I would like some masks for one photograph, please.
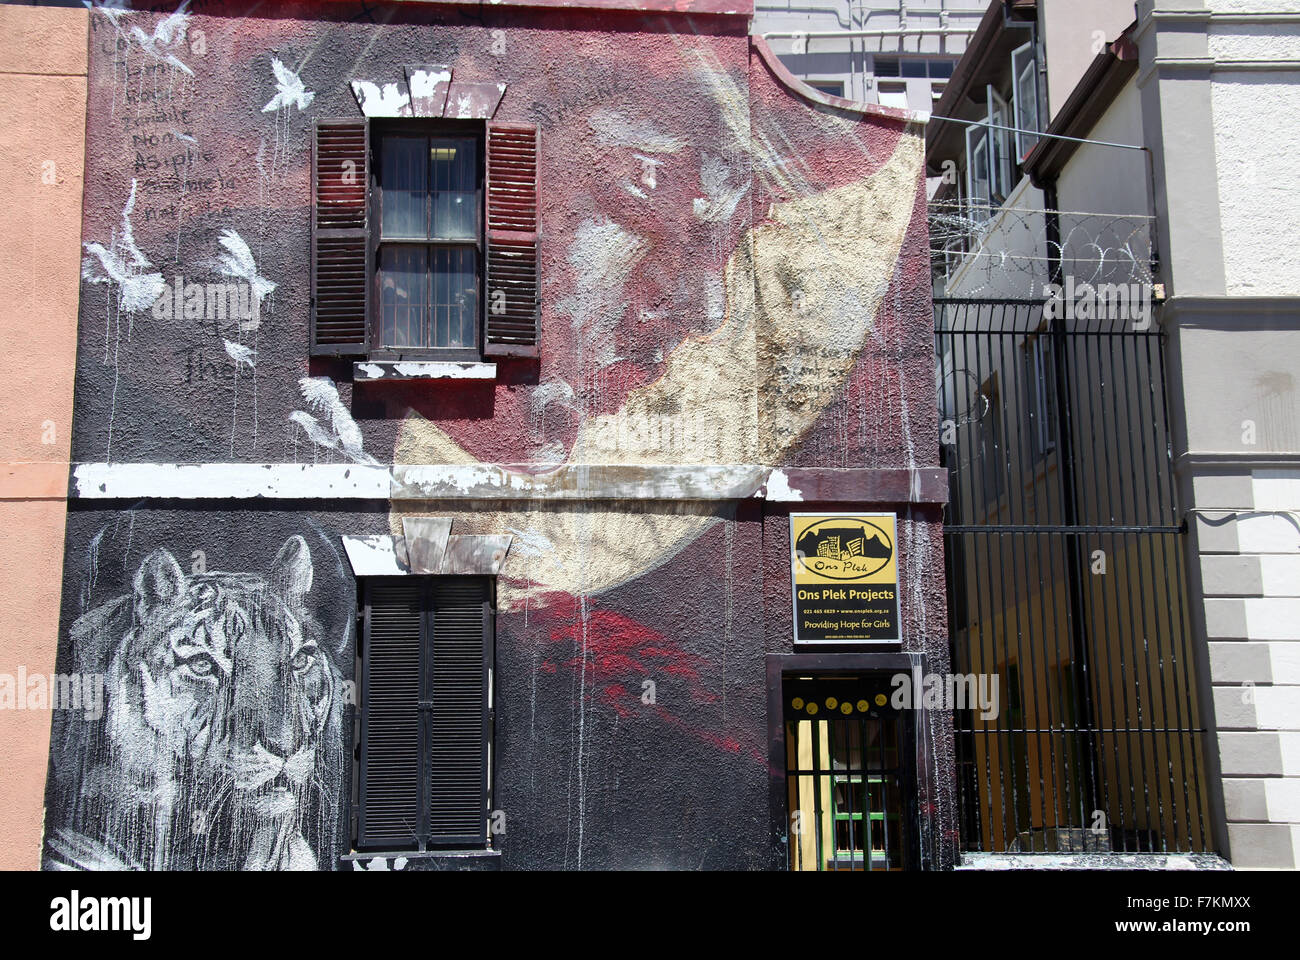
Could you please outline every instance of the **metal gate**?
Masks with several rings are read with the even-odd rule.
[[[1209,846],[1200,723],[1184,585],[1184,531],[1177,512],[1165,397],[1163,339],[1157,320],[1047,318],[1042,300],[972,300],[947,298],[934,300],[943,448],[951,483],[945,535],[951,653],[954,672],[992,675],[999,695],[995,709],[967,709],[954,712],[962,848],[971,851],[1201,851]]]

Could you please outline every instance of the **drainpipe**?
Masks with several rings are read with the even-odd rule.
[[[764,40],[772,38],[802,38],[806,39],[823,38],[884,38],[914,36],[970,36],[976,32],[976,28],[937,27],[933,28],[888,29],[837,31],[768,31],[761,35]]]

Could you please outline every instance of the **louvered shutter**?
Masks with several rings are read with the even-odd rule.
[[[366,584],[366,610],[362,654],[362,717],[360,767],[360,803],[358,813],[358,847],[375,849],[409,849],[418,841],[421,793],[420,732],[421,667],[426,601],[426,585],[413,577],[394,581],[371,581]]]
[[[463,577],[402,577],[367,581],[362,661],[362,717],[357,846],[362,849],[383,850],[484,845],[486,841],[488,768],[488,679],[492,634],[490,583],[486,579]]]
[[[364,354],[368,349],[369,269],[367,225],[369,172],[368,126],[365,120],[316,120],[312,169],[313,212],[311,293],[312,311],[312,354]]]
[[[430,843],[439,846],[462,844],[481,846],[486,842],[487,802],[487,659],[489,628],[487,581],[481,579],[435,578],[433,582],[432,638],[426,649],[432,657],[427,673],[430,684],[429,743],[429,787],[428,826]]]
[[[540,302],[538,196],[537,188],[538,128],[531,125],[487,124],[486,180],[487,184],[487,248],[485,314],[485,355],[493,356],[538,357],[540,342]]]

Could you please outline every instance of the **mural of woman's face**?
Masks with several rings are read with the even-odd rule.
[[[645,384],[623,392],[611,409],[591,410],[577,425],[567,455],[570,464],[783,464],[795,445],[838,394],[857,361],[889,285],[913,210],[915,176],[921,159],[919,138],[907,137],[875,173],[856,182],[771,206],[766,220],[728,249],[725,268],[696,271],[702,284],[716,282],[725,292],[725,318],[715,330],[679,340]],[[503,604],[552,590],[598,593],[653,568],[707,529],[716,519],[706,514],[537,511],[480,512],[456,521],[467,532],[524,529],[552,546],[539,554],[511,553],[502,574],[523,584],[503,590]],[[473,459],[435,424],[413,414],[405,421],[395,456],[398,463],[468,463]],[[612,286],[634,299],[654,286]],[[400,532],[401,514],[392,515],[394,532]]]
[[[743,172],[723,158],[703,153],[697,143],[712,143],[720,150],[728,138],[704,88],[688,84],[694,111],[688,118],[650,107],[653,99],[597,103],[588,111],[569,116],[555,129],[543,130],[544,157],[578,144],[589,159],[580,169],[543,170],[548,196],[544,211],[546,235],[565,239],[545,279],[545,299],[564,328],[569,348],[544,360],[543,379],[561,379],[574,390],[578,406],[587,416],[616,410],[629,390],[658,378],[671,351],[685,338],[718,328],[725,312],[721,273],[744,227],[749,209],[737,209],[748,184]]]

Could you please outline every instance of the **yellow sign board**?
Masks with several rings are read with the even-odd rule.
[[[828,643],[900,640],[899,621],[897,527],[896,514],[857,514],[791,514],[791,527],[794,640],[798,642]]]

